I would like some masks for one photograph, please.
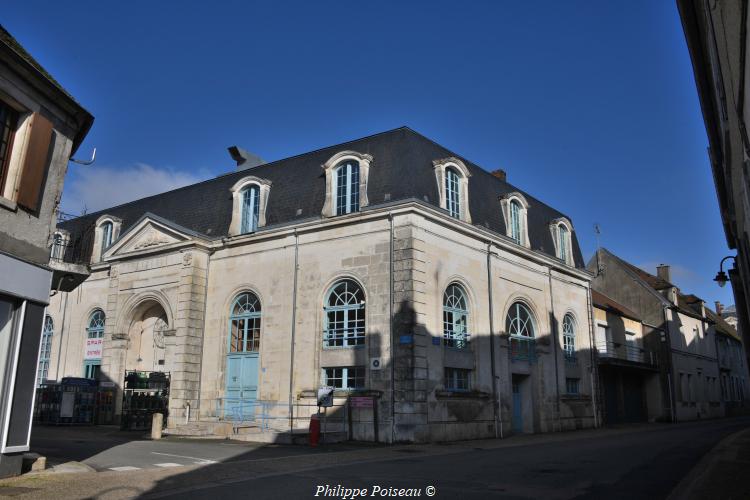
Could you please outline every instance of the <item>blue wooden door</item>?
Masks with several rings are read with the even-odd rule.
[[[232,353],[227,356],[227,386],[226,395],[227,401],[225,407],[225,416],[231,416],[232,412],[236,413],[236,409],[239,405],[243,416],[251,416],[253,412],[253,404],[258,396],[258,352],[252,352],[250,353]]]
[[[513,406],[512,423],[512,427],[513,431],[519,433],[523,432],[522,409],[522,395],[519,382],[513,382],[512,385]]]

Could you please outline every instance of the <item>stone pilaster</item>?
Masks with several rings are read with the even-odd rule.
[[[424,241],[417,236],[418,229],[413,226],[402,226],[396,228],[394,236],[394,261],[393,292],[394,308],[393,331],[394,353],[395,425],[395,441],[427,441],[429,435],[427,401],[427,353],[429,338],[425,325],[425,260]]]
[[[122,405],[122,392],[124,381],[125,360],[127,353],[128,343],[127,332],[116,331],[119,311],[118,305],[119,283],[119,269],[118,265],[113,265],[109,272],[109,286],[105,310],[106,317],[103,344],[103,355],[101,365],[101,381],[114,383],[116,387],[115,400],[115,418],[120,419]]]
[[[181,266],[177,309],[175,317],[175,339],[172,363],[168,427],[174,427],[185,422],[186,406],[190,405],[192,415],[198,415],[198,409],[203,334],[208,256],[205,252],[191,250],[183,253]]]

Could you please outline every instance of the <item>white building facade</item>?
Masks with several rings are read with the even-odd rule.
[[[55,295],[47,312],[56,329],[50,337],[48,380],[83,375],[122,387],[125,370],[164,371],[171,374],[168,426],[173,429],[194,423],[223,421],[237,404],[260,404],[277,433],[306,428],[320,387],[333,387],[336,404],[368,397],[374,405],[330,411],[350,412],[350,438],[383,442],[448,440],[498,436],[513,432],[545,432],[594,426],[589,273],[585,271],[571,221],[563,215],[409,129],[402,128],[284,160],[258,166],[70,221],[62,228],[68,240],[87,249],[91,276],[73,292]]]

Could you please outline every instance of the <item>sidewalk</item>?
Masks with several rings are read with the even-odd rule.
[[[745,429],[729,436],[718,443],[685,477],[669,496],[668,500],[742,500],[750,498],[750,478],[747,473],[750,469],[750,429]]]

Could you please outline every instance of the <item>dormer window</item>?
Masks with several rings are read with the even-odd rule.
[[[506,228],[506,235],[520,245],[528,248],[529,245],[527,216],[529,205],[524,196],[517,192],[513,192],[501,197],[501,209]]]
[[[360,184],[359,179],[359,163],[352,160],[348,160],[339,164],[335,169],[336,214],[341,215],[359,211]]]
[[[551,234],[555,249],[555,256],[564,262],[568,265],[572,265],[573,261],[572,252],[572,224],[565,218],[560,218],[553,221],[550,226]]]
[[[258,223],[260,200],[260,187],[254,183],[242,189],[241,195],[242,210],[241,217],[241,233],[243,234],[257,231]]]
[[[271,182],[254,176],[247,176],[236,182],[230,189],[232,193],[233,202],[232,217],[229,229],[229,235],[234,236],[256,232],[260,228],[266,226],[266,209],[270,192]]]
[[[448,212],[451,217],[470,223],[471,219],[469,208],[469,199],[468,180],[471,175],[465,164],[460,159],[453,157],[433,161],[438,188],[440,207]]]
[[[108,215],[103,215],[96,221],[95,230],[94,252],[92,256],[92,262],[99,262],[106,251],[119,236],[122,221],[118,218]]]
[[[355,213],[369,204],[367,190],[369,175],[369,169],[373,159],[371,155],[359,153],[354,151],[343,151],[334,155],[321,166],[325,172],[326,196],[322,212],[323,217],[330,217]]]

